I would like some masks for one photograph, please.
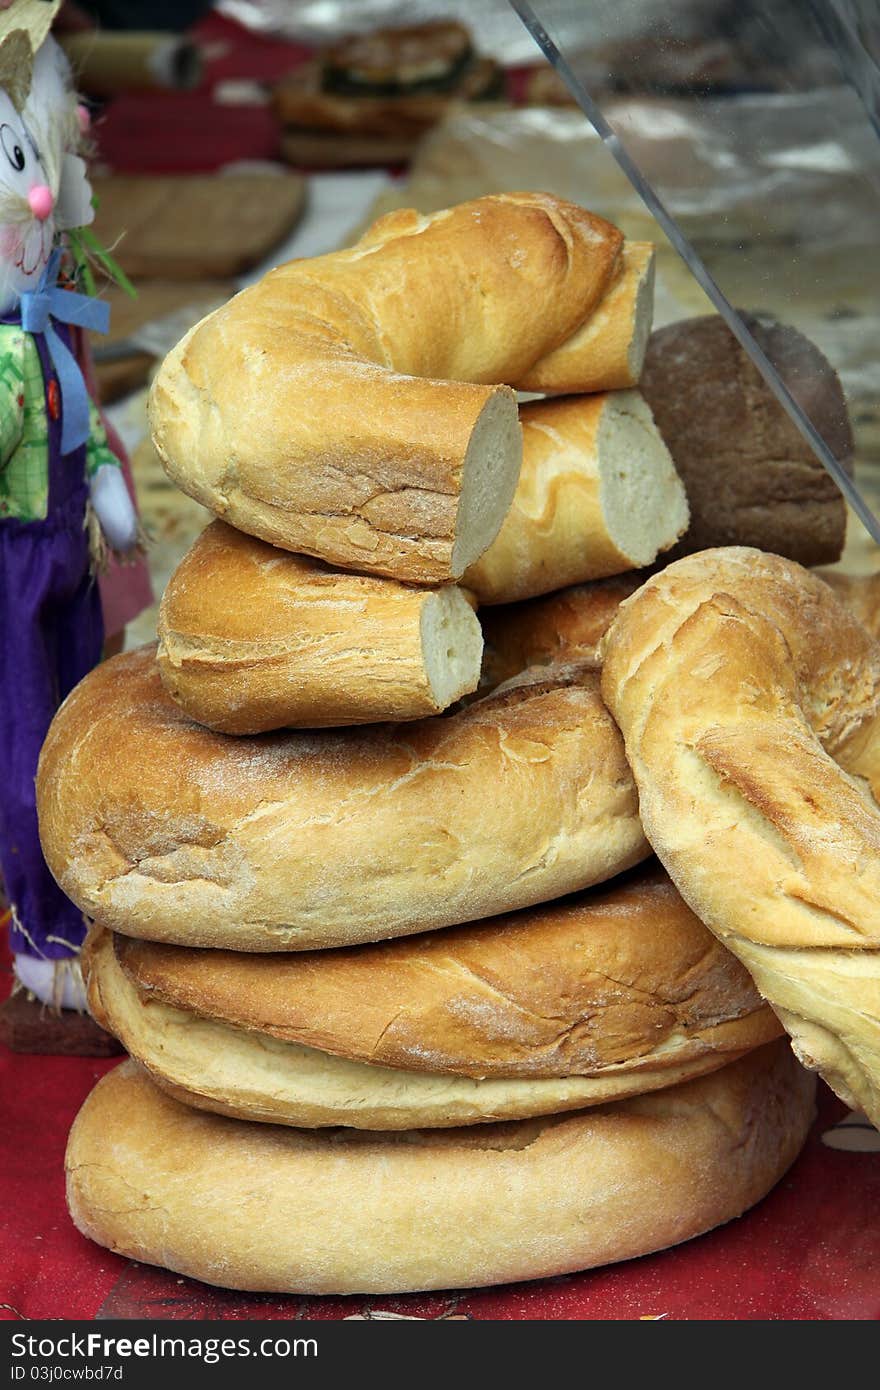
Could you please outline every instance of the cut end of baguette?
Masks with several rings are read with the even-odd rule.
[[[670,548],[688,527],[689,511],[685,490],[646,403],[637,391],[621,391],[610,397],[601,419],[597,449],[601,511],[609,539],[635,569],[650,564],[658,554]]]
[[[500,388],[489,397],[475,424],[462,468],[461,487],[451,564],[452,578],[458,578],[485,551],[495,538],[512,503],[522,463],[522,436],[515,393],[507,388]]]
[[[438,711],[445,709],[454,702],[477,688],[482,664],[483,642],[481,626],[469,602],[460,590],[450,587],[428,596],[422,605],[420,615],[420,632],[424,665],[431,696]]]

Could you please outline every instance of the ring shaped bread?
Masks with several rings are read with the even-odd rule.
[[[41,755],[37,794],[42,845],[51,872],[86,915],[129,935],[190,945],[264,951],[333,947],[450,926],[545,901],[607,879],[647,857],[634,786],[619,734],[601,699],[594,667],[567,667],[523,676],[453,715],[405,724],[230,738],[191,723],[162,689],[151,647],[104,662],[78,685],[55,716]]]
[[[789,1032],[799,1057],[818,1070],[843,1099],[880,1121],[880,646],[823,582],[793,562],[745,547],[706,551],[670,565],[623,604],[604,641],[603,695],[624,733],[628,758],[637,781],[644,830],[685,900],[745,965]]]
[[[690,1238],[740,1214],[764,1196],[794,1161],[806,1137],[813,1111],[814,1079],[797,1064],[786,1042],[777,1040],[703,1079],[574,1115],[460,1129],[409,1131],[401,1135],[343,1129],[328,1133],[252,1124],[195,1110],[163,1095],[131,1061],[105,1075],[85,1102],[71,1130],[66,1159],[68,1205],[79,1231],[118,1253],[217,1285],[247,1290],[308,1294],[383,1293],[476,1286],[562,1274],[648,1253]]]
[[[91,1014],[176,1098],[223,1114],[306,1127],[334,1125],[389,1129],[468,1124],[576,1109],[674,1084],[715,1069],[783,1032],[771,1010],[762,1003],[744,968],[698,923],[663,873],[654,867],[606,890],[466,927],[376,945],[323,952],[265,956],[199,950],[138,941],[93,928],[83,954]]]
[[[196,326],[166,358],[154,382],[150,409],[154,443],[170,476],[182,489],[238,528],[275,544],[340,566],[428,585],[456,578],[491,544],[511,503],[520,467],[522,442],[513,389],[532,367],[578,332],[624,277],[621,233],[602,219],[547,194],[492,195],[425,218],[411,210],[393,213],[377,222],[353,248],[279,267]],[[630,385],[637,381],[650,321],[650,285],[625,311],[624,361],[633,356]],[[591,349],[592,360],[618,355],[620,344],[607,335]]]

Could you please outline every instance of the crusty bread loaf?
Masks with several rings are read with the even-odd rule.
[[[170,579],[159,610],[157,662],[164,687],[191,718],[213,729],[238,735],[286,727],[316,727],[414,719],[437,713],[478,686],[483,643],[479,623],[463,593],[452,585],[433,591],[395,581],[331,570],[319,561],[282,551],[215,520],[198,538]]]
[[[479,615],[485,641],[481,685],[486,688],[494,687],[529,667],[598,660],[599,644],[622,602],[644,582],[645,573],[629,573],[580,585],[525,602],[484,608]]]
[[[197,1012],[166,1001],[181,992],[172,968],[163,972],[169,991],[146,987],[119,966],[110,932],[93,927],[84,954],[91,1012],[149,1072],[162,1089],[191,1105],[240,1118],[302,1127],[340,1126],[392,1130],[472,1124],[573,1110],[672,1085],[709,1072],[779,1035],[782,1030],[772,1013],[747,989],[751,1010],[735,1018],[736,1001],[716,1009],[716,1021],[696,1026],[694,1038],[681,1037],[669,1027],[667,1046],[649,1036],[651,1023],[631,1006],[630,1018],[644,1055],[570,1076],[541,1072],[520,1077],[491,1075],[482,1079],[460,1073],[405,1069],[342,1056],[282,1037],[277,1028],[232,1025],[211,1008],[211,987],[199,998]],[[258,1015],[282,992],[270,977],[278,958],[221,952],[227,980],[258,990],[249,1012]],[[195,955],[217,981],[212,952],[195,951]],[[614,1004],[606,1003],[605,1019],[614,1019]],[[267,966],[254,977],[248,965]],[[155,951],[187,951],[153,945]],[[330,960],[337,952],[322,952]]]
[[[813,1108],[813,1080],[797,1064],[785,1042],[776,1042],[701,1080],[571,1116],[448,1130],[409,1131],[402,1135],[340,1130],[328,1134],[247,1123],[195,1110],[164,1095],[129,1061],[100,1080],[73,1124],[66,1156],[68,1206],[79,1231],[118,1253],[212,1283],[241,1289],[301,1293],[383,1293],[473,1286],[549,1276],[633,1257],[690,1238],[736,1216],[764,1196],[795,1159],[807,1135]]]
[[[691,513],[689,530],[671,553],[675,556],[717,546],[744,545],[778,553],[809,566],[838,560],[845,540],[846,508],[839,490],[722,319],[716,315],[685,320],[657,330],[650,338],[640,385],[686,489]],[[837,376],[820,351],[799,332],[768,317],[744,314],[745,322],[794,395],[845,465],[852,459],[853,443],[844,394]]]
[[[624,603],[604,640],[603,695],[624,733],[646,833],[687,903],[744,963],[789,1032],[799,1056],[818,1069],[843,1099],[880,1120],[880,646],[819,579],[787,560],[746,548],[707,551],[669,566]]]
[[[241,1028],[376,1065],[473,1077],[594,1076],[607,1069],[677,1066],[717,1048],[745,1049],[782,1031],[763,1005],[745,968],[709,934],[683,901],[664,871],[654,862],[607,885],[552,903],[437,933],[340,950],[266,956],[200,950],[118,936],[115,955],[141,997]]]
[[[667,449],[640,394],[634,391],[615,392],[534,402],[521,408],[523,463],[513,502],[499,533],[488,549],[466,572],[462,582],[485,604],[512,602],[648,565],[673,544],[689,524],[686,495]]]
[[[834,570],[820,570],[817,575],[832,587],[837,596],[868,630],[876,638],[880,638],[880,572],[870,575],[853,575]]]
[[[150,406],[154,442],[171,477],[186,491],[237,527],[282,547],[316,556],[337,565],[429,585],[458,577],[492,542],[512,501],[521,459],[521,438],[511,386],[584,324],[614,284],[622,234],[601,219],[547,194],[492,195],[425,218],[408,209],[381,218],[350,250],[281,266],[198,325],[165,359],[154,384]]]
[[[261,957],[226,951],[209,952],[118,936],[114,948],[121,965],[143,997],[241,1028],[374,1064],[476,1077],[593,1075],[606,1068],[676,1065],[723,1044],[727,1023],[764,1012],[746,971],[703,928],[656,865],[570,899],[475,924],[368,947]],[[762,1021],[752,1019],[752,1040],[764,1041]],[[731,1031],[735,1049],[748,1046],[748,1035]]]
[[[41,755],[37,792],[44,854],[59,883],[88,916],[127,934],[194,945],[265,951],[344,945],[452,925],[550,899],[611,877],[647,855],[621,739],[600,698],[594,670],[562,667],[506,686],[454,715],[397,726],[279,734],[232,740],[189,722],[162,689],[151,648],[111,659],[89,674],[64,703],[54,720]]]
[[[625,389],[639,383],[652,324],[654,284],[654,246],[650,243],[626,242],[616,265],[613,281],[596,310],[570,338],[535,364],[514,383],[520,390],[551,394],[584,393]]]

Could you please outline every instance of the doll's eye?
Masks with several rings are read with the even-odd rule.
[[[4,123],[0,128],[0,143],[2,143],[3,150],[11,166],[18,171],[24,170],[25,164],[25,154],[12,128]]]

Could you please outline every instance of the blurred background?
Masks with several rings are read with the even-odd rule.
[[[537,187],[573,199],[616,222],[629,237],[659,244],[655,326],[713,309],[711,305],[518,15],[507,0],[423,4],[422,0],[166,0],[84,0],[64,8],[57,28],[92,110],[98,233],[139,289],[136,301],[108,285],[113,312],[110,341],[95,342],[101,393],[132,454],[142,513],[153,539],[149,560],[156,595],[208,515],[167,483],[147,438],[145,388],[157,359],[204,313],[278,262],[344,245],[378,214],[401,205],[428,211],[494,190]],[[855,434],[857,483],[876,509],[880,507],[880,294],[877,245],[880,205],[880,12],[874,0],[538,0],[529,7],[624,149],[665,206],[679,231],[731,303],[793,323],[817,343],[842,378]],[[877,548],[851,516],[844,564],[857,571],[877,568]],[[154,636],[155,604],[128,627],[129,647]]]

